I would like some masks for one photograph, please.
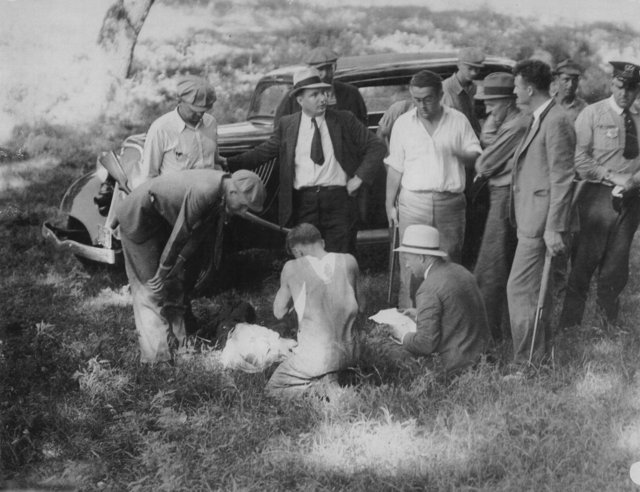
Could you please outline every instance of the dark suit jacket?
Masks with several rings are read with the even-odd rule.
[[[371,185],[380,168],[386,152],[386,145],[364,125],[349,111],[326,110],[325,119],[334,149],[334,155],[349,178],[356,175],[367,184]],[[279,177],[279,223],[284,226],[288,223],[292,215],[292,201],[295,165],[295,150],[297,143],[301,117],[301,111],[282,118],[270,139],[251,150],[229,158],[228,163],[231,170],[255,168],[272,158],[278,157]]]
[[[351,111],[363,124],[367,125],[367,109],[364,101],[358,89],[354,86],[335,80],[332,84],[336,101],[336,105],[331,109]],[[276,111],[274,119],[274,126],[276,126],[282,117],[288,115],[301,111],[301,107],[297,102],[296,98],[287,94],[281,101]]]
[[[474,276],[462,266],[445,260],[439,260],[432,266],[427,277],[420,286],[415,297],[417,312],[416,316],[417,332],[405,335],[403,345],[409,352],[419,355],[440,354],[446,372],[451,372],[465,368],[477,362],[481,354],[487,349],[490,338],[485,308]]]
[[[552,101],[526,135],[514,155],[512,178],[512,215],[519,234],[531,238],[542,237],[545,231],[564,232],[570,230],[570,218],[573,187],[572,181],[574,177],[574,155],[576,139],[573,124],[564,110]]]

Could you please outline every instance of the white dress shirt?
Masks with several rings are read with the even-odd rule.
[[[295,151],[294,189],[311,186],[346,186],[347,176],[334,155],[333,146],[324,115],[315,118],[320,131],[323,151],[325,160],[322,165],[315,164],[311,159],[311,147],[314,131],[314,127],[310,117],[302,111],[298,138]]]
[[[461,112],[443,105],[443,114],[433,134],[429,134],[419,119],[415,108],[400,116],[394,124],[391,135],[389,156],[385,158],[385,163],[402,174],[401,184],[404,189],[415,191],[462,193],[465,187],[465,165],[453,154],[453,150],[482,153],[480,143],[467,118]]]

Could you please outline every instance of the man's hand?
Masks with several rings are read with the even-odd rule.
[[[554,231],[545,231],[543,237],[546,246],[548,251],[550,252],[552,256],[556,256],[562,253],[565,249],[565,245],[563,240],[562,233]]]
[[[148,280],[146,284],[149,289],[156,294],[160,294],[164,288],[165,281],[172,267],[160,266],[155,274],[152,278]]]
[[[346,185],[348,194],[350,196],[354,196],[362,184],[362,179],[360,178],[356,175],[355,175],[350,179],[349,179]]]
[[[401,313],[407,316],[413,320],[415,323],[416,319],[417,312],[416,308],[407,308],[399,311],[401,312]]]
[[[396,207],[394,206],[388,206],[387,205],[386,210],[389,226],[392,227],[396,226],[398,223],[398,211]]]
[[[400,342],[402,342],[404,337],[406,334],[411,332],[412,331],[409,327],[400,326],[388,325],[390,329],[392,336]]]
[[[631,188],[632,184],[632,173],[622,173],[612,172],[607,176],[607,180],[614,185],[622,187],[623,191],[627,191]]]

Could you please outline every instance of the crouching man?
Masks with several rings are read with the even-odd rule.
[[[259,177],[253,172],[242,170],[230,175],[218,170],[189,170],[178,173],[159,176],[141,184],[121,203],[117,210],[126,268],[132,294],[135,320],[141,354],[141,363],[169,362],[172,358],[172,347],[183,344],[186,336],[184,309],[188,309],[190,282],[185,280],[185,273],[197,266],[202,244],[209,234],[214,234],[224,219],[223,214],[242,215],[248,210],[261,211],[265,197],[265,189]]]
[[[280,287],[274,300],[273,310],[276,318],[281,319],[291,310],[295,310],[298,321],[298,344],[291,356],[277,367],[267,385],[267,392],[274,396],[284,397],[295,396],[319,380],[331,384],[337,383],[338,373],[357,362],[358,350],[354,325],[359,306],[363,310],[363,300],[359,297],[358,286],[359,267],[353,255],[342,253],[327,253],[319,229],[308,223],[302,223],[293,228],[288,234],[286,240],[287,248],[295,258],[284,265],[281,275]]]
[[[400,343],[387,353],[399,363],[413,356],[426,356],[436,354],[440,356],[433,368],[435,372],[451,375],[475,364],[488,346],[490,338],[485,309],[480,292],[473,275],[463,267],[446,259],[447,253],[441,250],[438,230],[433,227],[424,225],[410,225],[406,228],[400,247],[394,251],[406,253],[406,266],[415,278],[423,279],[416,293],[415,300],[416,308],[404,311],[415,319],[417,327],[416,333],[402,327],[391,327],[393,337]]]

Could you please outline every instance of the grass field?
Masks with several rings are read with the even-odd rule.
[[[580,329],[556,333],[554,365],[525,380],[503,379],[510,348],[496,348],[497,364],[485,364],[453,381],[442,383],[418,368],[404,372],[386,364],[377,351],[383,331],[364,319],[386,305],[386,251],[370,248],[359,257],[369,304],[361,323],[365,355],[352,385],[332,394],[329,401],[310,398],[284,404],[264,396],[265,375],[223,372],[216,349],[188,347],[173,368],[140,367],[132,311],[124,273],[98,269],[88,272],[72,256],[50,249],[39,234],[42,221],[56,218],[60,198],[74,179],[93,165],[97,152],[115,147],[124,135],[140,130],[174,103],[170,95],[174,76],[184,70],[207,75],[219,92],[214,112],[221,122],[241,120],[254,82],[267,70],[299,60],[309,47],[327,43],[343,54],[448,49],[474,44],[497,55],[520,59],[543,49],[555,57],[570,55],[589,66],[580,89],[585,97],[600,98],[607,79],[603,69],[609,56],[640,52],[638,34],[625,26],[546,27],[486,11],[433,13],[420,7],[324,9],[283,0],[237,1],[165,0],[156,4],[136,49],[133,78],[111,88],[108,100],[98,100],[100,72],[90,52],[70,53],[76,33],[59,28],[56,36],[14,25],[0,29],[0,54],[17,53],[10,61],[38,52],[34,72],[25,64],[7,75],[8,90],[0,91],[0,139],[11,151],[25,151],[29,160],[0,160],[0,448],[1,464],[0,488],[37,490],[182,491],[232,490],[627,491],[640,490],[629,478],[629,466],[640,459],[640,294],[640,244],[634,242],[630,281],[622,297],[620,326],[608,326],[596,317],[592,304]],[[252,258],[235,288],[214,298],[197,300],[196,312],[205,326],[219,307],[240,299],[252,302],[262,323],[272,322],[271,304],[284,258],[263,252]],[[56,17],[22,12],[23,17],[38,17],[42,25],[61,26],[70,17],[59,9]],[[61,76],[46,75],[43,57],[56,67]]]
[[[139,366],[130,298],[122,288],[127,280],[121,272],[97,271],[89,275],[73,257],[48,249],[39,233],[41,220],[55,216],[58,198],[79,170],[40,157],[30,161],[1,163],[0,234],[0,311],[1,445],[4,488],[35,487],[46,490],[495,490],[613,491],[638,489],[629,479],[629,466],[640,458],[640,384],[636,375],[639,364],[638,298],[640,257],[634,244],[632,277],[624,295],[620,327],[605,326],[590,313],[580,330],[556,334],[554,366],[524,381],[503,380],[502,363],[508,362],[508,348],[498,349],[500,364],[482,366],[449,383],[438,382],[422,371],[400,372],[377,357],[376,342],[383,334],[369,321],[362,323],[365,355],[355,383],[332,395],[329,402],[311,398],[286,404],[264,396],[265,375],[224,372],[214,349],[186,350],[174,368],[151,369]],[[264,254],[260,284],[243,281],[243,287],[197,303],[196,312],[205,324],[218,306],[242,298],[256,305],[260,319],[267,322],[282,259]],[[385,306],[385,250],[369,249],[361,259],[369,303],[366,316]]]

